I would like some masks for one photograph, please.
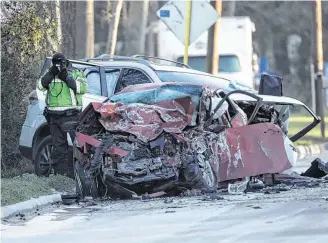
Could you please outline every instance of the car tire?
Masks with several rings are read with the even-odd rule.
[[[35,154],[34,162],[34,166],[35,174],[38,176],[44,176],[48,177],[52,172],[52,168],[50,160],[50,156],[52,145],[52,141],[51,136],[46,136],[46,137],[42,139],[40,143],[37,147]]]
[[[202,168],[200,171],[197,183],[198,185],[202,190],[203,191],[207,193],[213,193],[217,191],[218,186],[218,182],[215,170],[214,169],[210,162],[207,160],[206,159],[205,164],[206,168]]]

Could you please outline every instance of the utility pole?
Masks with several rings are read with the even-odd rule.
[[[316,95],[316,111],[318,115],[321,119],[320,127],[321,129],[321,135],[324,139],[325,137],[325,129],[324,108],[324,102],[323,81],[323,50],[322,29],[322,15],[321,0],[316,0],[315,14],[316,20],[316,65],[317,69],[315,85]]]
[[[190,37],[191,18],[192,4],[192,0],[187,0],[186,17],[185,35],[184,52],[184,64],[188,64],[188,52]]]
[[[209,29],[208,34],[207,55],[206,66],[206,70],[208,73],[212,73],[213,75],[217,75],[219,67],[219,51],[218,47],[219,37],[219,27],[222,10],[222,0],[214,0],[216,1],[211,1],[211,4],[216,10],[219,15],[219,17],[213,26]]]

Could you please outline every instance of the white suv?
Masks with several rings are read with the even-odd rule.
[[[85,59],[78,61],[71,60],[73,66],[82,69],[87,77],[88,89],[87,93],[83,97],[83,109],[91,102],[98,101],[104,101],[127,86],[131,85],[147,83],[176,82],[189,82],[203,84],[219,84],[222,89],[226,90],[245,89],[245,87],[238,87],[231,81],[214,76],[207,73],[197,71],[184,64],[163,59],[152,57],[139,56],[127,57],[103,55],[97,58]],[[49,160],[52,143],[49,128],[43,114],[45,104],[44,100],[45,94],[34,89],[29,96],[29,104],[25,121],[22,128],[19,144],[20,150],[23,156],[33,161],[35,169],[35,173],[40,176],[47,176],[51,172],[49,164]],[[41,72],[40,77],[44,74],[46,69],[50,67],[51,63],[51,58],[47,57]],[[73,158],[72,153],[72,142],[68,133],[67,137],[70,148],[70,158]],[[157,64],[148,60],[154,60],[162,62],[162,64]],[[172,65],[163,65],[163,62],[168,62]],[[255,92],[255,90],[248,90]]]

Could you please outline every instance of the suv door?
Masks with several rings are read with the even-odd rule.
[[[121,69],[117,68],[116,69],[106,70],[105,71],[106,81],[106,85],[108,96],[109,97],[114,94],[115,88],[119,78],[120,77]]]
[[[102,102],[107,99],[107,97],[103,95],[101,81],[101,76],[98,68],[93,68],[91,69],[86,69],[85,68],[84,73],[86,77],[88,86],[87,91],[82,97],[83,101],[83,109],[84,109],[92,102]]]

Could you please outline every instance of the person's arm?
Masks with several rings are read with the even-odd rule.
[[[55,77],[55,76],[58,72],[56,68],[57,67],[52,66],[46,73],[46,74],[37,81],[37,88],[43,92],[49,89],[49,86],[52,81]]]

